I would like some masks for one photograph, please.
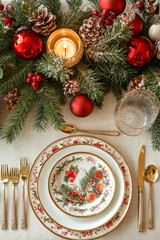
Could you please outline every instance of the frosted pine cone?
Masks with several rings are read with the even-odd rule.
[[[155,54],[157,59],[160,60],[160,39],[158,39],[155,44],[154,48],[155,50]]]
[[[5,104],[7,108],[8,111],[12,111],[16,104],[18,100],[21,95],[21,90],[17,88],[14,88],[14,89],[6,94],[4,98]]]
[[[49,35],[54,29],[55,31],[56,25],[56,21],[55,23],[56,17],[56,16],[50,12],[48,14],[48,12],[47,8],[39,8],[34,12],[33,11],[32,15],[33,16],[28,19],[30,22],[34,22],[34,26],[33,24],[32,29],[36,32],[41,34],[45,36]]]
[[[79,30],[79,34],[81,37],[85,47],[89,46],[87,45],[92,45],[96,43],[100,38],[101,40],[102,34],[103,36],[104,29],[103,25],[100,23],[99,19],[96,19],[92,17],[88,18],[90,19],[86,19],[83,21],[83,25],[82,25]]]
[[[157,14],[159,13],[159,4],[155,5],[154,4],[156,0],[146,0],[145,8],[146,10],[149,14],[154,14],[152,15]]]
[[[131,80],[128,86],[128,91],[131,91],[135,89],[146,89],[145,85],[144,84],[145,79],[146,81],[146,76],[145,75],[141,75],[139,76],[132,79],[134,80]]]
[[[66,81],[63,85],[63,87],[64,95],[69,96],[70,95],[74,95],[81,90],[80,89],[80,88],[77,80],[70,80]]]

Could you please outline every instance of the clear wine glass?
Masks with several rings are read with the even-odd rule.
[[[127,93],[117,104],[115,108],[114,117],[115,123],[118,129],[125,134],[128,135],[134,136],[142,134],[142,133],[151,127],[156,119],[159,112],[159,101],[155,94],[151,91],[148,89],[136,89]]]

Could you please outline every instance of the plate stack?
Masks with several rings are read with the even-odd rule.
[[[47,229],[61,237],[69,239],[94,239],[102,236],[108,233],[118,226],[126,214],[130,205],[132,194],[132,183],[130,171],[126,162],[122,155],[113,147],[108,143],[103,140],[90,136],[72,136],[61,139],[51,144],[41,152],[33,164],[30,172],[28,188],[29,199],[32,208],[35,214],[40,221]]]

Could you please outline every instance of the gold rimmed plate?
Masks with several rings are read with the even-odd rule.
[[[67,214],[71,216],[78,217],[90,217],[95,215],[103,211],[110,203],[114,195],[115,189],[115,180],[112,169],[109,166],[103,159],[94,154],[89,153],[85,152],[75,152],[65,156],[58,161],[51,170],[48,181],[48,188],[51,198],[58,208]]]

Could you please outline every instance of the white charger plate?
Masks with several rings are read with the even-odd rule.
[[[38,219],[48,230],[57,235],[64,238],[77,240],[80,239],[95,239],[103,236],[113,230],[118,226],[125,216],[129,208],[132,196],[132,181],[130,171],[126,162],[122,155],[112,146],[110,144],[103,140],[95,137],[82,135],[78,135],[74,136],[71,136],[64,138],[58,140],[52,143],[43,150],[36,159],[33,164],[29,174],[28,183],[28,194],[30,203],[33,210],[35,214]],[[88,231],[84,231],[70,230],[62,226],[55,221],[52,220],[49,215],[47,215],[42,206],[38,197],[37,190],[37,185],[38,175],[43,165],[47,159],[56,153],[69,146],[76,145],[86,145],[84,144],[94,145],[97,149],[99,148],[111,154],[117,161],[123,172],[125,183],[125,192],[122,205],[116,214],[112,218],[112,219],[108,221],[103,225],[92,230]]]
[[[118,211],[122,203],[124,196],[125,190],[123,173],[117,162],[113,158],[113,157],[101,149],[94,146],[86,145],[74,145],[63,149],[57,152],[46,161],[42,167],[39,173],[38,178],[38,183],[37,192],[39,200],[45,211],[50,217],[52,221],[56,221],[58,223],[62,226],[72,230],[84,231],[94,229],[102,225],[111,219]],[[83,219],[75,217],[69,216],[64,213],[55,205],[53,203],[50,197],[47,186],[48,186],[48,177],[53,166],[55,164],[59,161],[59,159],[67,154],[73,153],[78,151],[87,151],[97,155],[103,159],[111,168],[113,172],[115,178],[116,188],[115,193],[111,202],[107,208],[102,212],[97,215],[87,218]]]
[[[63,157],[55,164],[50,172],[48,180],[48,189],[50,196],[54,203],[60,210],[69,215],[75,217],[90,217],[100,213],[109,205],[114,195],[115,189],[115,180],[112,169],[109,166],[103,159],[94,154],[86,152],[74,152]]]

